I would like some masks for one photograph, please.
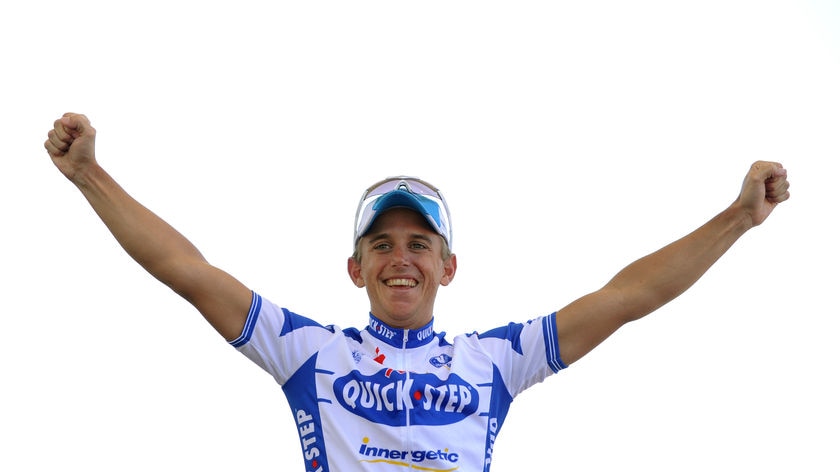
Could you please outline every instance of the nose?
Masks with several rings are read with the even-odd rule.
[[[391,253],[391,262],[392,266],[403,266],[408,265],[408,252],[405,248],[399,247],[395,247]]]

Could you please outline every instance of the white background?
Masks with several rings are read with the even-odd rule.
[[[2,177],[2,342],[0,346],[0,469],[10,471],[301,470],[301,454],[288,405],[273,380],[223,342],[188,304],[154,280],[122,252],[76,189],[55,170],[41,146],[53,121],[65,111],[84,112],[98,129],[97,158],[128,191],[187,235],[209,259],[262,294],[302,314],[346,328],[366,323],[367,298],[345,275],[355,205],[363,187],[382,177],[401,173],[419,175],[442,187],[452,209],[459,271],[453,284],[441,290],[436,309],[437,326],[453,335],[545,314],[598,287],[626,264],[699,226],[734,200],[750,163],[758,159],[781,161],[789,170],[793,195],[765,224],[749,233],[689,292],[655,314],[626,327],[579,363],[519,396],[497,443],[493,471],[840,470],[837,324],[837,190],[840,119],[840,23],[837,4],[826,1],[359,2],[179,1],[113,2],[13,1],[0,16]]]

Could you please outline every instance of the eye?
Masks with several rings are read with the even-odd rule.
[[[373,249],[379,251],[388,250],[392,246],[388,243],[384,242],[380,242],[373,245]]]
[[[420,250],[427,249],[428,245],[426,243],[420,242],[412,242],[409,247],[414,250]]]

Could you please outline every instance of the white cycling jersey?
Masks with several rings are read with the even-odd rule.
[[[299,433],[306,471],[374,471],[407,470],[437,471],[489,471],[494,442],[514,397],[521,391],[566,367],[559,357],[555,316],[544,316],[522,324],[513,323],[486,332],[458,335],[450,343],[443,333],[435,333],[432,322],[420,330],[393,329],[371,315],[368,327],[362,330],[323,325],[279,307],[255,293],[243,333],[231,344],[275,378],[288,399]]]

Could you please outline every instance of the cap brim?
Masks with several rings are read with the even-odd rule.
[[[439,229],[441,226],[441,217],[438,204],[422,196],[401,190],[394,190],[382,196],[372,206],[373,213],[370,219],[364,227],[359,229],[357,238],[362,236],[367,233],[373,224],[377,217],[389,210],[396,208],[407,208],[417,212],[424,216],[434,230],[448,241],[447,235],[441,234]]]

